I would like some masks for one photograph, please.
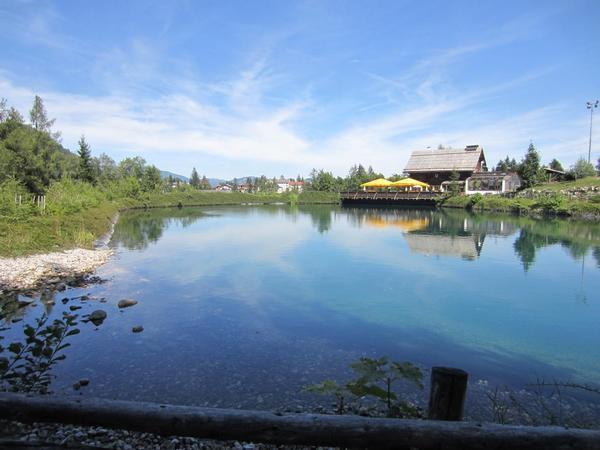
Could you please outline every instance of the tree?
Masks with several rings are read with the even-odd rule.
[[[95,158],[98,171],[98,177],[104,180],[116,180],[119,174],[116,163],[111,157],[104,153],[102,153],[99,157]]]
[[[595,170],[592,164],[587,162],[584,158],[580,158],[571,168],[569,172],[569,176],[574,179],[577,179],[586,177],[595,176],[596,174]]]
[[[0,98],[0,124],[8,119],[9,111],[10,111],[7,105],[7,101],[6,98]]]
[[[32,125],[34,129],[41,132],[48,133],[54,140],[59,141],[60,137],[60,132],[51,133],[51,128],[54,124],[56,119],[48,119],[47,112],[42,99],[36,94],[32,108],[30,111],[30,120]]]
[[[10,122],[20,124],[24,124],[24,119],[21,113],[13,107],[11,107],[8,113],[8,117],[7,122]]]
[[[118,168],[120,173],[122,177],[133,177],[140,181],[143,177],[146,165],[146,161],[141,157],[137,156],[132,158],[130,157],[123,159],[119,164]]]
[[[144,191],[149,192],[155,190],[160,187],[162,182],[159,169],[157,169],[154,165],[146,167],[141,182],[142,188]]]
[[[210,190],[211,188],[211,187],[210,183],[205,175],[204,174],[200,182],[200,189],[203,190]]]
[[[197,171],[196,171],[195,167],[193,167],[192,174],[191,172],[189,183],[191,186],[197,189],[199,189],[200,185],[200,179]]]
[[[499,172],[505,172],[503,173],[512,172],[516,172],[518,169],[518,165],[515,159],[514,158],[510,159],[508,154],[504,160],[500,160],[496,166],[495,170]]]
[[[90,182],[90,183],[94,181],[94,174],[91,155],[91,151],[89,146],[85,140],[83,134],[78,142],[79,150],[78,148],[79,161],[79,165],[78,178],[84,181]]]
[[[540,156],[532,142],[530,144],[526,153],[519,167],[518,173],[522,180],[522,187],[527,188],[537,185],[543,180],[543,174],[540,165]]]
[[[561,163],[556,159],[554,159],[550,162],[549,167],[549,168],[555,170],[564,172],[564,169]]]
[[[454,170],[455,171],[452,171],[449,178],[450,182],[450,191],[453,195],[457,195],[460,191],[460,186],[459,182],[460,178],[460,174],[458,171]]]
[[[236,178],[234,178],[233,181],[232,189],[233,191],[237,191],[239,190],[239,186],[238,179]]]
[[[313,190],[317,191],[321,191],[334,192],[337,190],[336,186],[336,182],[334,177],[332,173],[321,170],[318,171],[314,168],[311,173],[311,186]]]
[[[597,165],[596,164],[596,169],[600,174],[600,158],[598,158]]]

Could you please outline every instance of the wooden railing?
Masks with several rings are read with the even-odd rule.
[[[495,450],[510,449],[533,450],[544,449],[583,450],[600,449],[600,430],[567,429],[562,427],[535,427],[461,422],[467,386],[468,374],[462,370],[442,367],[432,367],[428,420],[376,418],[346,415],[298,414],[283,414],[261,411],[210,408],[112,400],[40,396],[34,397],[22,394],[0,393],[0,419],[15,420],[28,423],[47,422],[104,427],[157,434],[165,436],[179,436],[228,440],[239,440],[282,445],[308,445],[359,448]]]
[[[398,192],[398,191],[377,192],[361,191],[353,191],[351,192],[341,192],[340,195],[341,200],[351,200],[356,201],[360,200],[381,201],[390,200],[388,201],[413,200],[429,200],[434,201],[438,199],[443,195],[441,192],[419,191]]]

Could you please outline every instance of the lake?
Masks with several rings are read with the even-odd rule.
[[[100,308],[109,315],[102,325],[80,324],[81,334],[71,337],[65,360],[56,365],[53,391],[72,392],[71,385],[80,378],[88,378],[91,384],[78,393],[101,397],[242,408],[304,408],[315,399],[301,390],[305,385],[328,379],[346,381],[351,374],[348,365],[363,355],[413,362],[426,370],[432,366],[454,366],[468,371],[474,392],[482,387],[505,386],[517,389],[540,378],[594,384],[600,377],[600,224],[573,221],[477,215],[465,212],[427,209],[386,209],[275,205],[168,209],[126,212],[120,217],[109,245],[117,251],[114,258],[97,272],[104,282],[56,293],[56,305],[49,305],[47,297],[21,312],[25,320],[10,325],[5,342],[22,334],[22,325],[39,317],[45,308],[54,317],[73,304],[80,305],[79,316]],[[116,305],[121,298],[135,298],[139,304],[120,311]],[[61,302],[85,294],[91,300]],[[132,333],[132,326],[143,325],[143,333]]]

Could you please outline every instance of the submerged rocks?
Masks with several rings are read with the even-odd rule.
[[[132,332],[135,333],[139,333],[143,331],[144,330],[143,326],[140,325],[132,327]]]
[[[107,313],[103,310],[94,310],[89,316],[89,320],[97,326],[102,324],[105,319],[106,319],[107,315]]]
[[[119,301],[117,306],[121,309],[124,308],[130,307],[135,305],[139,302],[137,300],[131,299],[123,299]]]

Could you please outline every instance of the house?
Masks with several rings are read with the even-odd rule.
[[[292,181],[285,179],[280,179],[275,181],[277,188],[277,192],[280,193],[286,192],[294,190],[295,191],[302,192],[304,185],[304,181]]]
[[[465,180],[475,173],[483,172],[487,172],[487,167],[483,148],[478,145],[470,145],[462,149],[445,148],[441,149],[417,151],[412,152],[409,160],[404,170],[412,178],[436,186],[441,186],[443,182],[451,182],[451,173],[458,172],[458,180],[463,185]]]
[[[485,195],[488,194],[498,194],[510,192],[514,192],[520,188],[521,184],[521,179],[516,173],[492,172],[480,172],[474,174],[465,180],[464,192],[468,195],[477,193]]]
[[[304,187],[304,182],[302,181],[290,181],[289,184],[290,189],[299,193],[300,193],[303,191]]]
[[[216,191],[227,192],[231,192],[233,189],[231,185],[227,184],[220,184],[222,185],[218,185],[215,189]]]

